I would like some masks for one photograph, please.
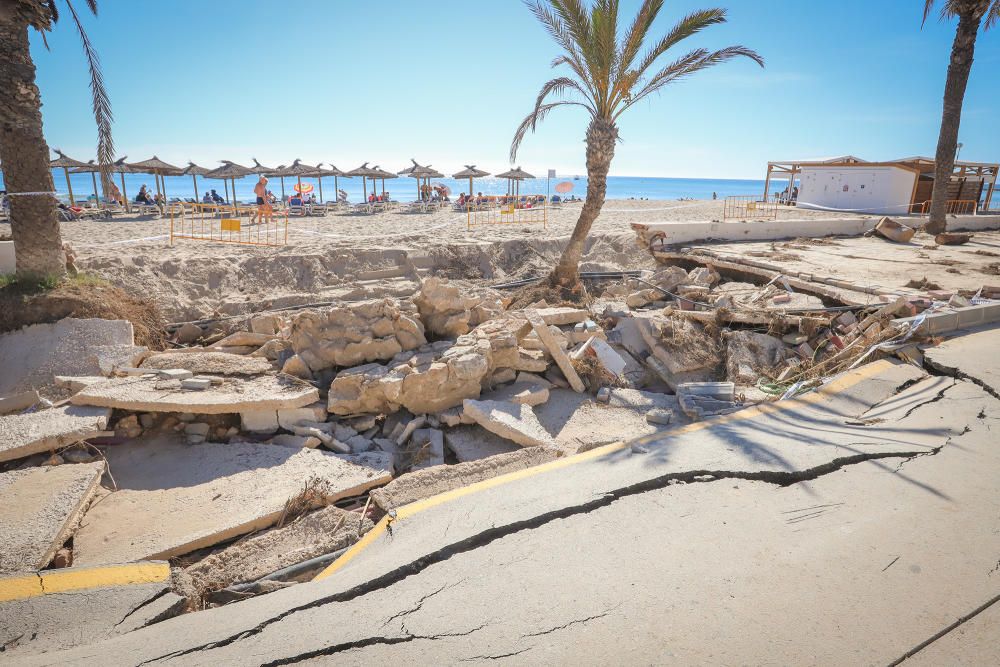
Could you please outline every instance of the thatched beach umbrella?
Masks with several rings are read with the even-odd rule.
[[[297,191],[301,194],[302,187],[301,184],[301,178],[304,176],[308,178],[312,177],[316,174],[319,167],[302,164],[299,159],[295,159],[292,164],[280,172],[280,176],[296,176],[298,184]]]
[[[526,172],[519,167],[496,175],[498,177],[508,179],[508,195],[519,196],[519,185],[520,181],[528,179],[534,179],[535,177],[529,173]]]
[[[344,172],[331,163],[330,165],[330,169],[325,170],[325,175],[334,177],[335,181],[335,202],[339,202],[339,183],[338,178],[341,177],[350,178],[346,171]]]
[[[226,189],[227,201],[229,196],[228,181],[232,181],[232,202],[234,206],[237,205],[235,194],[235,180],[249,175],[253,172],[246,167],[230,161],[222,160],[222,166],[210,171],[204,175],[207,178],[223,179]]]
[[[473,178],[479,178],[486,177],[490,175],[489,173],[475,168],[475,165],[465,165],[465,169],[452,175],[454,179],[460,179],[469,178],[469,196],[473,196]]]
[[[97,185],[96,176],[100,169],[98,165],[92,160],[79,167],[74,168],[69,171],[72,173],[91,173],[92,177],[95,200],[95,205],[99,205],[100,201]]]
[[[398,172],[398,175],[415,178],[417,185],[417,199],[422,201],[421,192],[421,186],[422,180],[434,177],[439,177],[438,173],[428,165],[424,167],[411,158],[412,166]]]
[[[165,175],[171,175],[173,176],[182,174],[182,169],[164,162],[154,155],[151,159],[139,162],[129,164],[133,171],[139,173],[148,173],[154,175],[158,193],[163,197],[164,203],[166,200],[165,181],[162,180]]]
[[[377,165],[373,168],[376,173],[373,179],[373,192],[376,185],[375,179],[381,179],[382,183],[382,192],[385,193],[385,179],[393,179],[397,178],[397,175],[384,169],[382,169]]]
[[[197,181],[197,176],[206,176],[209,172],[208,168],[201,167],[192,162],[189,161],[188,166],[181,172],[185,175],[191,175],[195,196],[194,198],[196,203],[200,201],[198,194]]]
[[[75,205],[74,197],[70,180],[69,171],[70,168],[83,168],[88,166],[86,163],[76,160],[67,156],[58,149],[54,149],[59,157],[57,159],[50,161],[50,168],[63,168],[69,193],[70,201],[71,205]]]
[[[270,168],[260,164],[256,158],[252,158],[254,166],[249,169],[254,174],[260,176],[262,175],[266,177],[278,175],[276,174],[285,167],[281,166],[274,168]],[[283,178],[281,179],[282,187],[282,196],[284,196]]]
[[[363,182],[364,201],[367,201],[367,178],[375,178],[379,171],[369,167],[367,161],[359,167],[344,174],[349,177],[361,177]]]
[[[120,177],[122,198],[127,212],[131,212],[130,203],[128,198],[124,176],[127,173],[136,173],[126,162],[128,156],[123,156],[114,162],[112,166],[112,171],[119,173]]]

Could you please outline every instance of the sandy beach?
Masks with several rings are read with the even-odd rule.
[[[468,226],[467,215],[448,209],[427,213],[330,214],[325,217],[291,218],[286,247],[247,246],[182,239],[169,244],[170,219],[133,216],[62,223],[62,236],[77,252],[79,268],[97,274],[133,292],[154,296],[169,320],[178,321],[340,298],[412,292],[413,269],[408,269],[407,259],[421,274],[431,270],[437,275],[493,282],[545,273],[555,262],[578,217],[581,203],[550,209],[547,224]],[[653,259],[637,244],[629,223],[713,221],[723,218],[723,201],[608,200],[595,224],[581,270],[608,270],[653,268]],[[781,207],[778,220],[846,217],[836,214]]]

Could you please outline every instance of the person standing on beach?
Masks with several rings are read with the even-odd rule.
[[[251,217],[251,222],[264,221],[264,217],[270,223],[273,214],[273,210],[267,198],[267,188],[268,180],[265,176],[261,175],[259,181],[254,187],[254,191],[256,198],[257,212]]]

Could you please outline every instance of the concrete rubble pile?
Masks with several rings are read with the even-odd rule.
[[[68,491],[54,499],[40,496],[35,503],[59,502],[60,510],[32,510],[59,520],[30,538],[6,571],[17,572],[59,566],[169,559],[178,572],[175,588],[192,608],[275,589],[308,578],[354,542],[387,510],[446,490],[603,445],[628,440],[737,410],[836,372],[879,343],[898,339],[892,316],[909,313],[905,298],[872,308],[825,308],[821,299],[779,279],[763,284],[731,279],[712,266],[671,266],[611,285],[588,307],[551,306],[542,301],[515,311],[500,293],[487,289],[464,293],[443,279],[427,278],[412,300],[383,299],[251,316],[239,330],[230,326],[209,335],[201,324],[175,326],[173,350],[135,354],[130,340],[115,340],[114,361],[39,370],[67,397],[54,405],[30,391],[0,397],[0,489],[23,487],[31,472],[63,465],[88,465],[85,475],[64,475]],[[292,569],[281,583],[267,572]],[[230,542],[258,530],[251,540]]]

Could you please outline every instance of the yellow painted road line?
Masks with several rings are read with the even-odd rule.
[[[402,506],[396,510],[396,517],[390,521],[396,523],[434,507],[462,497],[531,477],[592,460],[630,447],[634,444],[648,444],[654,441],[696,431],[727,422],[751,419],[790,407],[817,403],[831,394],[835,394],[889,369],[894,365],[890,362],[882,360],[871,363],[849,372],[812,392],[786,401],[759,404],[740,411],[719,416],[709,421],[696,422],[665,432],[661,431],[632,441],[608,444],[582,453],[560,458],[537,466],[516,471],[445,492]],[[341,569],[385,532],[390,520],[386,515],[367,534],[339,558],[317,575],[313,580],[318,581],[325,579]]]
[[[69,568],[52,570],[0,579],[0,602],[4,602],[58,593],[63,593],[80,590],[163,582],[169,581],[170,569],[167,562],[140,562],[141,563],[82,568]]]

